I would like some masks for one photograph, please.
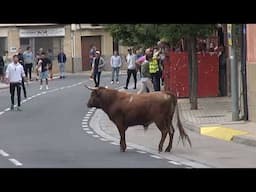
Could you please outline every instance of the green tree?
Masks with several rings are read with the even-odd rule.
[[[182,38],[188,43],[189,63],[189,69],[190,73],[189,77],[190,81],[190,95],[191,109],[198,109],[197,99],[198,79],[198,67],[196,51],[196,45],[198,37],[206,37],[211,34],[212,34],[215,28],[215,24],[114,24],[112,25],[107,25],[107,30],[110,32],[114,39],[121,41],[123,45],[131,46],[138,45],[145,47],[151,46],[157,44],[155,43],[161,39],[164,39],[174,44]]]

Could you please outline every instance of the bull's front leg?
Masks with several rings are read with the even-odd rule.
[[[126,147],[125,132],[127,128],[127,127],[124,126],[119,124],[120,125],[117,125],[118,130],[120,135],[120,151],[125,152],[126,148]]]

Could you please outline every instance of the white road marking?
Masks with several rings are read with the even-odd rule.
[[[82,123],[83,124],[87,124],[88,120],[89,119],[85,119]]]
[[[84,117],[83,121],[90,119],[90,117]]]
[[[94,136],[92,137],[99,138],[99,136],[97,135],[92,135]]]
[[[85,118],[86,117],[90,117],[92,115],[90,114],[86,114]]]
[[[3,150],[0,150],[0,155],[5,156],[3,157],[8,157],[10,155]]]
[[[93,134],[95,132],[89,131],[85,131],[89,134]]]
[[[142,151],[135,151],[142,154],[146,154],[148,152]]]
[[[7,108],[3,111],[6,112],[10,110],[10,108]]]
[[[83,128],[84,131],[89,131],[91,129],[87,128]]]
[[[0,111],[0,115],[2,115],[6,112],[3,111],[1,113]]]
[[[175,165],[181,165],[181,163],[174,161],[169,161],[167,162]]]
[[[40,96],[41,94],[42,93],[38,93],[37,95],[36,93],[36,96]]]
[[[44,92],[41,93],[42,95],[48,93],[44,91]]]
[[[66,88],[62,87],[59,89],[62,90]]]
[[[90,111],[89,110],[88,114],[92,114],[94,112]]]
[[[108,141],[108,140],[104,138],[100,138],[101,141]]]
[[[87,124],[83,124],[82,126],[83,128],[87,128],[89,126]]]
[[[78,85],[80,85],[84,82],[79,82]]]
[[[16,166],[20,166],[24,165],[15,159],[9,159],[9,161],[10,161],[16,165]]]
[[[131,150],[135,149],[134,148],[127,146],[127,149]]]
[[[115,142],[111,142],[111,144],[115,145],[119,145],[119,144]]]
[[[149,156],[157,159],[162,159],[162,158],[156,155],[151,155]]]

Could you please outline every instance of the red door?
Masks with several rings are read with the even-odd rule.
[[[89,63],[89,53],[92,45],[96,46],[96,49],[100,51],[101,51],[101,36],[84,36],[86,37],[81,37],[81,42],[82,50],[81,48],[82,54],[82,69],[83,71],[92,69]]]

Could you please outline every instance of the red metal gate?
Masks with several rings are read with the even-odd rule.
[[[189,97],[189,79],[188,56],[188,52],[182,52],[178,53],[174,52],[170,52],[167,56],[164,63],[164,69],[165,89],[173,92],[176,96],[181,97]],[[219,80],[219,64],[217,55],[203,54],[197,54],[198,62],[198,97],[204,97],[217,96],[219,91],[218,78]]]

